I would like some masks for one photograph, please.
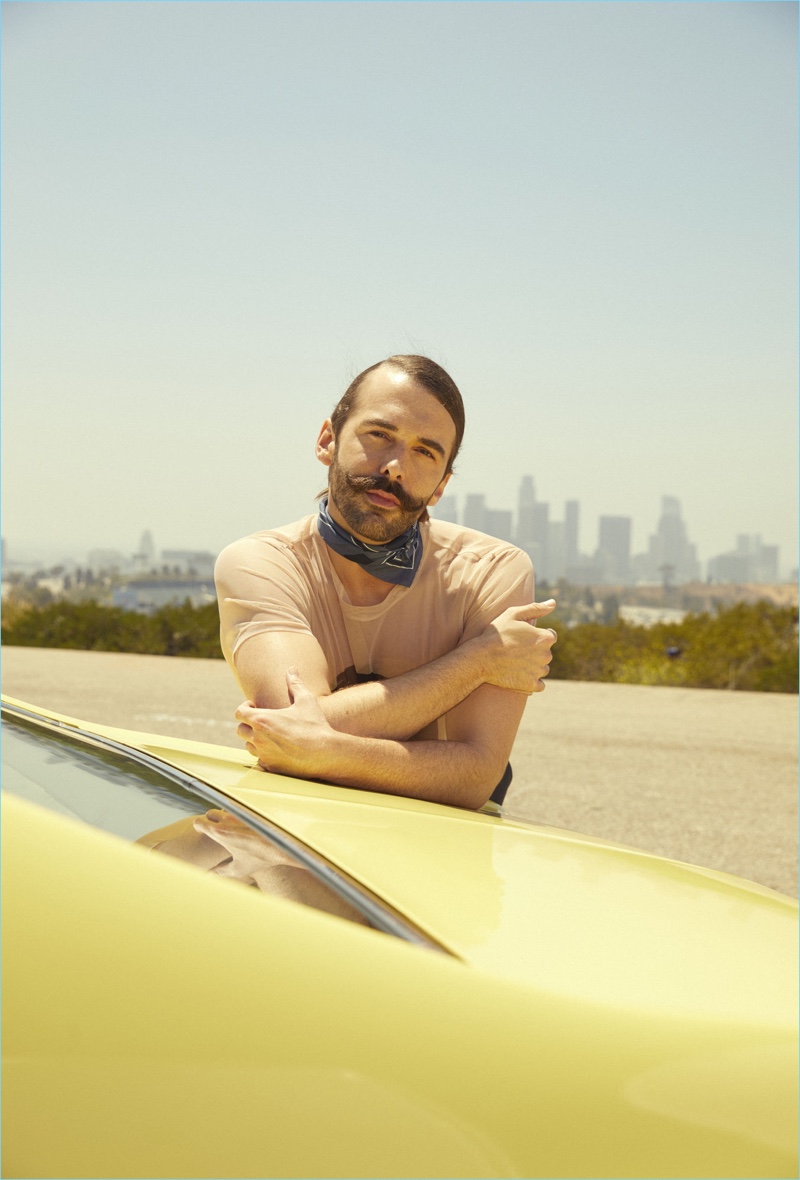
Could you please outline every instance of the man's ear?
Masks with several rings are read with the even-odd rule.
[[[316,445],[316,456],[321,463],[326,466],[331,466],[335,453],[335,438],[332,424],[330,419],[326,419],[320,431]]]
[[[430,507],[434,506],[439,500],[443,494],[453,472],[449,472],[443,479],[437,487],[433,494],[427,502],[427,506]]]

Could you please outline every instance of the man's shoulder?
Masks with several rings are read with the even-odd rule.
[[[279,528],[258,531],[241,538],[231,543],[222,550],[217,561],[217,568],[227,568],[274,560],[281,554],[301,557],[303,553],[317,544],[319,536],[316,525],[317,515],[313,514]]]
[[[467,563],[507,561],[530,564],[530,559],[526,553],[508,541],[456,524],[431,518],[428,528],[428,537],[431,548],[441,559]]]

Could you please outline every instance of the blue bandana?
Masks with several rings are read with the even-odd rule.
[[[318,523],[319,532],[326,544],[338,554],[360,565],[371,575],[385,582],[408,587],[412,584],[422,556],[422,539],[418,521],[400,536],[385,544],[370,545],[352,536],[333,520],[327,510],[328,499],[326,496],[320,503]]]

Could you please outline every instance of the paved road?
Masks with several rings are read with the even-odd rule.
[[[793,895],[797,889],[797,696],[551,681],[545,692],[530,699],[513,752],[514,782],[507,798],[507,809],[535,822],[582,831],[680,859],[738,874]],[[151,656],[6,647],[3,651],[3,692],[75,717],[117,726],[238,746],[231,715],[242,698],[224,662]]]

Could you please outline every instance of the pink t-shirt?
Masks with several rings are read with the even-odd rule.
[[[320,644],[327,660],[329,685],[334,690],[367,678],[391,678],[426,664],[480,634],[491,621],[509,607],[533,602],[534,582],[531,561],[524,552],[506,542],[447,522],[432,520],[422,525],[423,557],[411,587],[395,586],[379,605],[352,606],[330,561],[328,548],[318,532],[316,514],[279,529],[256,533],[231,544],[218,557],[215,573],[221,621],[221,642],[224,656],[235,672],[237,653],[250,637],[267,632],[310,632]]]

